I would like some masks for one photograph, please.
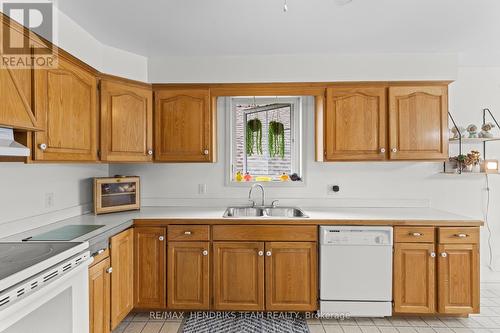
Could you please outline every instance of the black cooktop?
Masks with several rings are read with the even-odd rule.
[[[35,243],[21,242],[15,243],[0,243],[0,280],[48,259],[74,247],[80,243],[67,242],[49,243],[33,242]]]

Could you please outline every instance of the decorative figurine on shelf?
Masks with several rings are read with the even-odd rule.
[[[468,138],[478,138],[478,127],[474,124],[469,124],[467,128],[468,134],[469,132]]]
[[[461,126],[458,126],[458,130],[457,132],[457,128],[453,127],[451,130],[453,134],[453,139],[459,139],[460,137],[463,138],[467,137],[468,132],[466,131],[468,130]]]
[[[243,175],[241,171],[237,171],[236,176],[235,174],[235,179],[237,182],[241,182],[243,179]]]
[[[300,181],[302,180],[301,177],[299,177],[297,173],[294,173],[290,175],[290,179],[293,181]]]
[[[493,138],[493,134],[489,132],[496,126],[492,123],[488,122],[488,123],[483,124],[481,128],[483,130],[479,133],[479,137],[484,138]]]
[[[252,177],[249,172],[246,172],[243,178],[244,178],[245,181],[248,182],[252,180]]]
[[[480,172],[480,166],[481,160],[479,151],[473,150],[465,156],[464,164],[468,172]]]
[[[281,177],[279,177],[281,181],[287,181],[291,178],[284,172],[279,176]]]

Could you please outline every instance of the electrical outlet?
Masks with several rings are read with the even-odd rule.
[[[50,208],[54,207],[55,203],[55,194],[52,192],[48,192],[50,193],[45,193],[45,208]]]
[[[205,195],[207,192],[207,185],[205,184],[198,184],[198,193],[201,195]]]
[[[340,185],[336,184],[328,184],[327,187],[327,194],[330,195],[335,195],[340,193]]]

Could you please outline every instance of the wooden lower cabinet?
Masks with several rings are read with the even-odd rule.
[[[214,278],[213,286],[214,298],[214,310],[254,310],[256,311],[264,310],[264,242],[213,242],[213,256]]]
[[[210,310],[210,264],[209,260],[210,256],[210,242],[169,242],[168,248],[167,291],[167,308],[173,310]]]
[[[111,265],[113,269],[111,276],[111,330],[115,329],[122,320],[127,316],[134,306],[134,261],[134,229],[130,228],[112,237],[110,242],[111,246]]]
[[[436,277],[435,272],[435,247],[434,243],[397,243],[394,247],[394,281],[393,285],[394,301],[394,311],[398,313],[435,313],[435,281]]]
[[[480,309],[479,300],[479,228],[439,227],[438,232],[438,242],[434,243],[434,238],[423,237],[430,232],[429,228],[417,230],[410,230],[410,235],[420,235],[414,243],[404,242],[399,244],[397,239],[408,239],[404,235],[408,228],[395,228],[396,239],[394,255],[394,313],[399,314],[411,313],[416,314],[463,315],[478,313]]]
[[[269,242],[265,244],[266,256],[265,262],[266,300],[266,310],[271,311],[313,311],[317,309],[317,245],[313,242]]]
[[[134,300],[134,304],[135,308],[152,309],[164,308],[166,304],[166,294],[165,296],[166,284],[165,278],[166,272],[166,229],[162,227],[136,227],[134,231],[134,243],[135,249],[134,258]]]
[[[438,250],[439,254],[438,265],[438,288],[439,292],[438,305],[439,313],[448,314],[479,313],[479,249],[478,244],[440,244]]]
[[[90,333],[110,333],[110,290],[111,286],[110,267],[110,259],[107,258],[95,264],[89,268],[89,315]]]

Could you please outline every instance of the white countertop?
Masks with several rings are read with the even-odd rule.
[[[1,239],[1,241],[19,241],[23,239],[68,225],[103,225],[105,226],[72,241],[85,241],[116,228],[118,232],[132,225],[134,219],[204,219],[211,220],[216,219],[223,220],[223,215],[226,208],[176,207],[143,207],[140,211],[136,211],[101,215],[87,214],[70,218],[38,228],[30,230]],[[301,208],[310,218],[290,218],[291,221],[309,220],[356,221],[376,221],[444,221],[469,222],[477,222],[479,220],[431,208]],[[285,220],[282,218],[246,218],[253,220],[270,220],[274,219]],[[236,219],[227,219],[229,224]],[[239,218],[236,220],[245,220],[245,218]]]

